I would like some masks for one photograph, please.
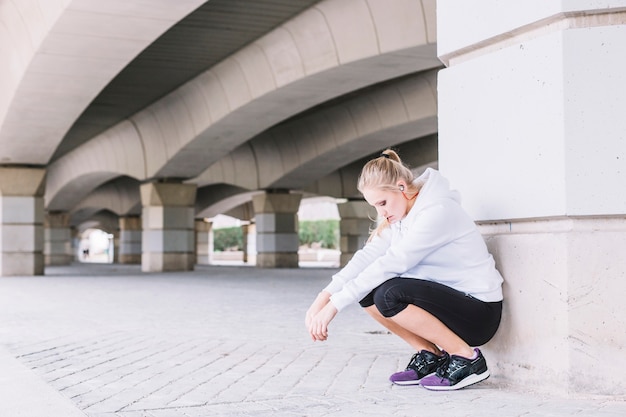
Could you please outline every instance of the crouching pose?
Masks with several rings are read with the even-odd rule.
[[[486,379],[490,375],[485,358],[477,347],[491,340],[499,325],[502,308],[502,278],[474,222],[460,206],[458,193],[449,189],[448,181],[437,171],[429,168],[417,179],[393,150],[385,150],[381,156],[370,161],[363,168],[357,186],[368,203],[376,208],[381,221],[367,243],[318,295],[306,313],[306,325],[314,342],[328,339],[328,326],[338,312],[351,303],[358,302],[373,318],[416,350],[405,370],[391,375],[390,380],[399,385],[419,384],[431,390],[448,390],[459,389]]]

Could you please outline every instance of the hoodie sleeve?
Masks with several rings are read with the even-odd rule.
[[[333,294],[341,290],[346,283],[353,279],[358,275],[369,265],[386,252],[389,247],[391,231],[387,229],[382,232],[380,236],[376,236],[361,249],[357,251],[348,264],[332,277],[332,281],[323,290]]]
[[[388,246],[386,251],[363,269],[355,278],[345,283],[340,290],[331,296],[331,300],[336,308],[340,310],[352,303],[361,299],[373,289],[387,280],[402,275],[419,263],[434,250],[452,241],[455,237],[455,225],[451,224],[449,210],[455,209],[449,205],[444,203],[430,206],[419,214],[410,226],[394,244]]]

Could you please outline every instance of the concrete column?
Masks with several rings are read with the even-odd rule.
[[[286,193],[268,193],[253,196],[253,204],[256,222],[257,260],[257,266],[269,268],[298,268],[298,246],[299,246],[297,214],[302,195],[298,194],[292,194]]]
[[[196,185],[176,183],[148,183],[141,185],[142,217],[142,271],[147,272],[178,271],[193,270],[195,262],[195,236],[194,225]]]
[[[245,232],[247,236],[246,243],[247,241],[245,248],[247,256],[247,263],[252,265],[256,265],[257,254],[256,245],[256,224],[252,222],[246,227]]]
[[[350,201],[343,203],[337,205],[340,217],[340,248],[341,252],[340,261],[340,266],[345,266],[353,256],[355,252],[362,248],[369,238],[370,232],[375,226],[376,213],[375,209],[366,202],[367,201]]]
[[[43,195],[45,184],[45,170],[40,168],[0,167],[0,276],[13,276],[44,275],[44,257],[43,253],[44,239],[44,208]]]
[[[118,262],[122,264],[140,264],[142,256],[142,232],[141,217],[137,216],[126,216],[119,218],[119,239]]]
[[[242,232],[242,240],[243,262],[248,264],[249,260],[248,246],[249,232],[249,225],[247,224],[241,226]]]
[[[55,213],[46,213],[44,223],[44,253],[45,265],[69,265],[73,258],[71,241],[72,237],[69,223],[70,219],[69,213],[63,212],[57,212]]]
[[[211,233],[212,223],[204,221],[203,219],[195,219],[196,259],[196,264],[203,265],[209,265],[211,261],[212,246],[211,241]]]
[[[121,230],[117,229],[112,232],[113,237],[112,240],[113,252],[112,263],[116,264],[119,263],[120,238],[120,231]]]
[[[480,224],[504,278],[505,307],[502,325],[494,340],[484,348],[494,377],[544,390],[587,395],[622,395],[626,390],[626,381],[617,370],[626,367],[626,303],[622,302],[626,287],[626,232],[626,141],[626,119],[622,116],[626,105],[626,62],[623,50],[626,37],[626,15],[623,8],[589,0],[571,2],[551,1],[512,2],[501,8],[493,1],[465,2],[438,0],[438,55],[448,67],[439,73],[439,167],[463,196],[463,204]]]
[[[79,254],[80,236],[79,230],[75,227],[71,226],[70,229],[71,241],[72,261],[76,262],[80,261],[81,258]]]

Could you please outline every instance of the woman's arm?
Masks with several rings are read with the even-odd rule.
[[[308,329],[314,316],[322,310],[326,305],[329,302],[331,294],[326,291],[321,291],[313,302],[309,308],[306,313],[305,320],[305,324]]]
[[[305,317],[305,324],[313,340],[323,341],[327,339],[328,335],[328,325],[334,318],[338,312],[337,308],[330,300],[332,293],[339,291],[344,287],[346,283],[353,279],[365,268],[378,257],[384,254],[389,245],[390,237],[388,234],[384,234],[385,238],[377,236],[363,248],[357,252],[351,260],[341,271],[333,276],[331,283],[320,292],[307,311]]]
[[[306,314],[305,323],[313,341],[325,341],[328,337],[328,325],[336,315],[338,311],[330,301],[330,294],[326,291],[321,291],[318,295],[310,307]]]
[[[346,284],[357,276],[374,261],[385,253],[389,247],[391,238],[391,231],[387,229],[382,235],[374,237],[372,241],[368,242],[364,247],[357,251],[347,264],[337,273],[333,275],[332,280],[323,290],[331,294],[340,291]]]
[[[413,268],[434,251],[454,240],[458,235],[467,232],[464,230],[460,230],[452,213],[453,207],[443,204],[434,204],[420,211],[419,216],[414,218],[409,224],[402,224],[405,228],[404,233],[389,246],[385,253],[366,266],[358,275],[343,285],[340,290],[332,292],[331,301],[339,310],[352,303],[359,300],[385,281],[396,276],[401,276],[407,271]]]

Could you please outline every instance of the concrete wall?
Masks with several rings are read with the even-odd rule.
[[[438,1],[439,55],[448,66],[439,75],[439,167],[461,193],[464,205],[479,222],[504,276],[505,312],[502,325],[495,339],[484,347],[497,378],[534,388],[581,394],[615,395],[626,391],[626,383],[614,370],[624,368],[626,309],[618,294],[626,292],[626,265],[621,254],[626,246],[626,193],[621,191],[626,181],[626,121],[622,115],[626,102],[626,60],[623,53],[626,36],[626,1],[534,1],[514,3],[491,0],[470,2]]]

